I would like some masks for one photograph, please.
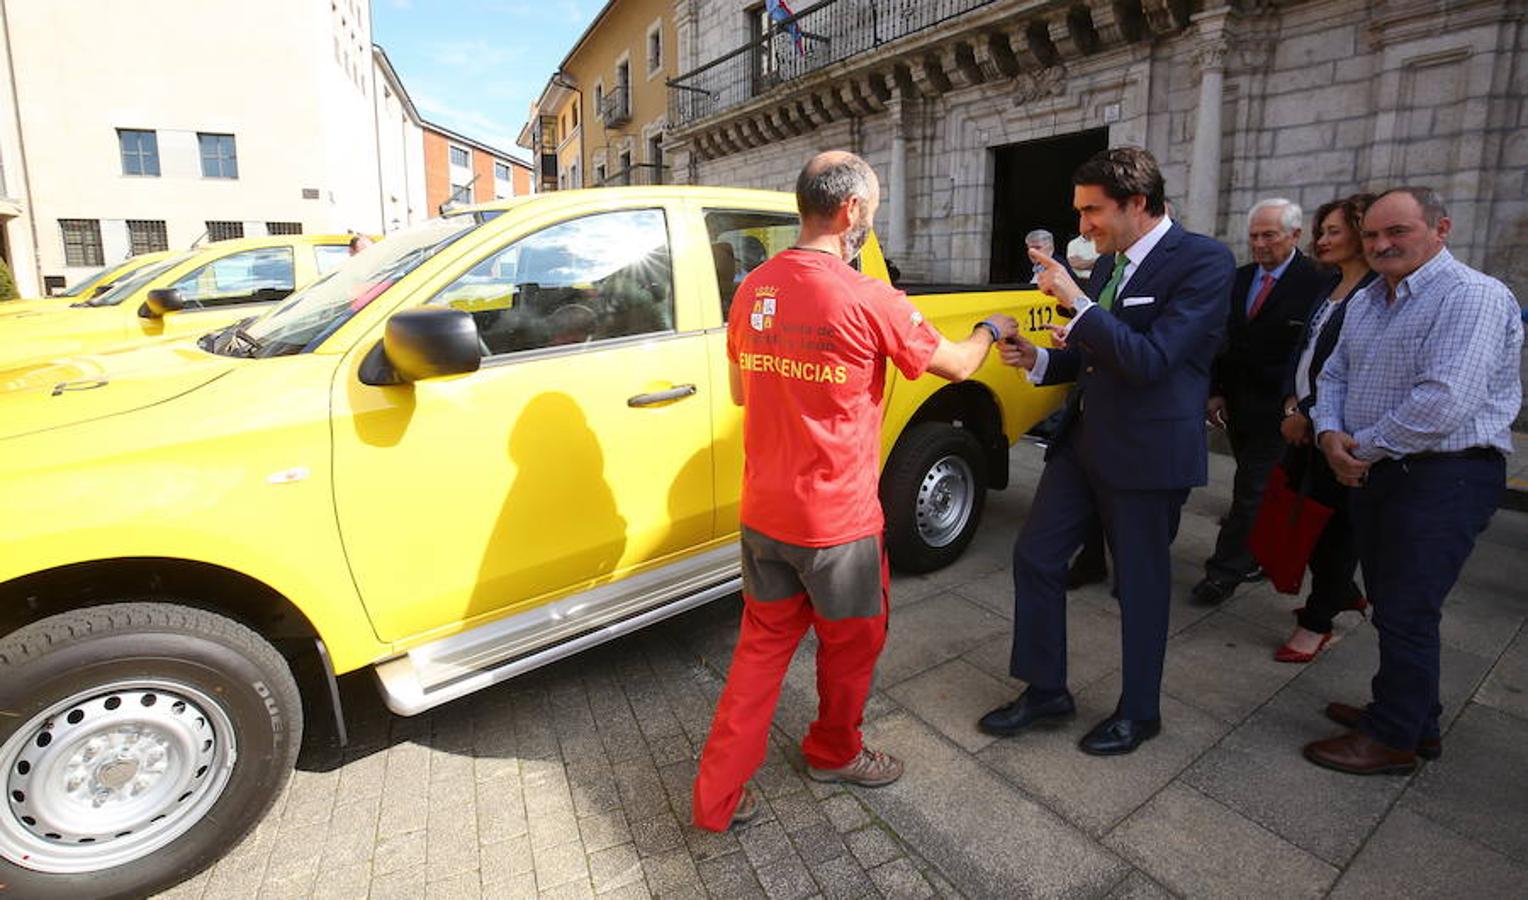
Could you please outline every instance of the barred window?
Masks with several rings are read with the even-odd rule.
[[[65,254],[65,265],[70,267],[103,266],[104,261],[99,220],[71,219],[59,219],[63,239]]]
[[[134,256],[144,253],[166,251],[168,247],[166,224],[164,220],[126,220],[130,241],[130,254]]]
[[[123,174],[128,175],[157,177],[161,174],[157,146],[157,132],[150,130],[117,129]]]
[[[267,222],[266,225],[268,235],[299,235],[303,233],[301,222]]]
[[[234,135],[220,134],[198,133],[198,138],[203,176],[211,178],[238,178],[238,173],[235,140]]]
[[[206,223],[209,241],[219,241],[244,237],[243,223],[239,221],[207,221]]]

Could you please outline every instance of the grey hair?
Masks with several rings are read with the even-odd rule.
[[[1424,220],[1430,228],[1435,228],[1443,218],[1448,218],[1448,213],[1441,195],[1433,189],[1425,186],[1402,186],[1383,191],[1374,202],[1393,194],[1405,194],[1411,196],[1418,204],[1421,209]]]
[[[798,209],[803,218],[821,218],[831,216],[853,196],[867,202],[875,191],[876,181],[875,173],[863,159],[851,154],[845,154],[844,158],[816,169],[810,164],[803,168],[796,183],[796,194]]]
[[[1299,205],[1285,198],[1268,198],[1259,201],[1252,206],[1248,213],[1247,220],[1249,228],[1253,220],[1262,209],[1276,208],[1280,210],[1280,223],[1286,232],[1292,232],[1301,228],[1303,217],[1303,211]]]
[[[1026,234],[1024,240],[1026,244],[1032,243],[1043,243],[1055,248],[1055,240],[1053,235],[1050,231],[1043,229],[1035,229]]]

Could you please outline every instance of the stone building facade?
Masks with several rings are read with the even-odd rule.
[[[674,0],[682,73],[671,82],[667,156],[679,181],[789,189],[801,163],[819,148],[846,147],[863,154],[881,175],[884,201],[876,224],[889,253],[909,278],[931,281],[1025,280],[1016,255],[1028,226],[1048,223],[1064,241],[1077,227],[1068,210],[1070,170],[1093,149],[1124,144],[1145,145],[1162,163],[1175,216],[1190,228],[1219,236],[1245,259],[1244,212],[1260,196],[1289,196],[1307,209],[1354,190],[1417,182],[1439,188],[1451,205],[1456,254],[1508,282],[1521,299],[1528,295],[1528,32],[1522,0],[841,0],[796,5],[796,21],[771,27],[755,0]]]

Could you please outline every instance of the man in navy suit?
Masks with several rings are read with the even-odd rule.
[[[1010,673],[1029,684],[1017,700],[987,714],[979,723],[984,732],[1005,736],[1072,717],[1076,708],[1066,685],[1065,591],[1068,561],[1080,546],[1095,514],[1102,523],[1116,567],[1123,639],[1123,690],[1115,712],[1080,739],[1080,749],[1095,756],[1128,753],[1160,731],[1159,695],[1167,635],[1171,580],[1170,549],[1189,488],[1207,483],[1204,412],[1212,365],[1225,325],[1225,302],[1236,265],[1229,250],[1213,239],[1186,231],[1166,216],[1163,179],[1153,156],[1137,147],[1106,149],[1083,164],[1072,178],[1081,230],[1101,252],[1086,292],[1049,262],[1039,286],[1075,318],[1054,330],[1058,348],[1042,349],[1017,337],[1003,346],[1004,362],[1028,370],[1031,382],[1047,385],[1076,381],[1014,554],[1015,613]]]

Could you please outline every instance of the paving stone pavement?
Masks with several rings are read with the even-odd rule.
[[[807,780],[797,744],[815,711],[811,639],[804,643],[787,677],[768,757],[755,779],[764,812],[751,826],[720,836],[687,825],[690,783],[733,646],[741,601],[732,597],[412,720],[386,713],[367,676],[342,680],[352,744],[343,749],[309,746],[285,794],[258,828],[213,868],[160,896],[167,898],[873,897],[1167,896],[1522,897],[1528,877],[1528,513],[1501,510],[1478,546],[1445,611],[1443,694],[1448,716],[1444,757],[1409,777],[1357,778],[1316,769],[1299,757],[1302,743],[1334,732],[1319,711],[1326,700],[1364,701],[1377,655],[1374,629],[1350,616],[1339,621],[1340,640],[1308,667],[1274,663],[1270,655],[1292,626],[1293,600],[1257,584],[1215,610],[1186,603],[1228,499],[1232,462],[1212,455],[1212,486],[1191,495],[1175,551],[1175,589],[1162,736],[1126,758],[1096,759],[1076,751],[1075,739],[1112,708],[1119,682],[1118,613],[1106,589],[1087,588],[1071,598],[1069,640],[1080,718],[1064,730],[996,741],[974,729],[975,718],[1022,688],[1005,674],[1011,604],[1009,554],[1041,466],[1040,449],[1025,442],[1012,451],[1013,485],[990,496],[983,531],[960,562],[937,574],[895,579],[889,639],[866,716],[867,740],[907,759],[907,775],[893,786],[871,791],[823,785]]]

